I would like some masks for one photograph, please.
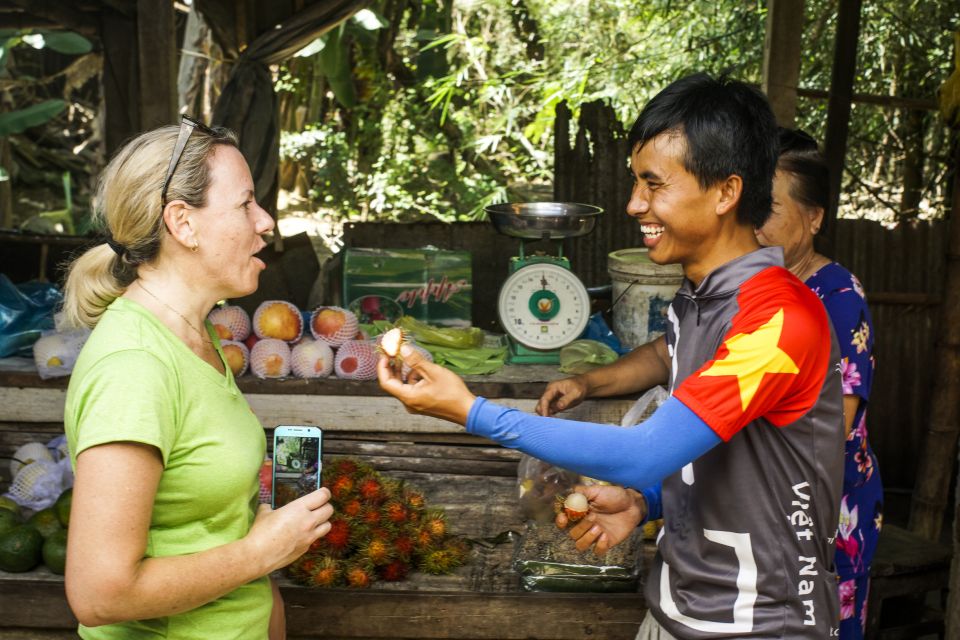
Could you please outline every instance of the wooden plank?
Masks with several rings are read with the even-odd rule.
[[[768,0],[763,59],[761,89],[767,96],[778,123],[785,127],[793,127],[796,114],[797,90],[801,60],[801,35],[803,31],[800,26],[804,24],[804,0]]]
[[[176,45],[173,3],[153,0],[137,0],[137,42],[139,77],[139,96],[140,126],[145,130],[174,123],[177,111],[176,75],[179,57]]]
[[[550,639],[569,639],[589,637],[630,640],[634,638],[645,611],[641,594],[500,594],[351,592],[344,590],[326,590],[319,594],[302,589],[282,589],[287,608],[288,632],[318,638],[438,638],[518,640],[529,638]]]
[[[840,0],[836,31],[829,101],[828,106],[826,134],[824,144],[825,154],[830,176],[830,205],[825,215],[827,222],[826,242],[830,256],[836,232],[837,211],[842,181],[856,64],[862,0]]]

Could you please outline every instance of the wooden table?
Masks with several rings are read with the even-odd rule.
[[[424,491],[428,505],[445,508],[452,533],[476,540],[469,563],[451,576],[414,575],[405,583],[377,584],[371,590],[310,589],[282,581],[290,638],[396,638],[559,639],[596,638],[632,640],[646,609],[641,594],[552,594],[524,592],[510,567],[514,544],[488,542],[504,532],[522,530],[524,520],[517,507],[516,466],[520,454],[464,433],[462,428],[434,419],[408,414],[397,401],[384,394],[375,383],[338,380],[260,380],[247,375],[237,381],[268,433],[276,424],[317,424],[325,429],[324,456],[354,455]],[[29,366],[17,367],[9,361],[0,361],[0,482],[9,481],[8,459],[16,448],[27,441],[45,441],[62,432],[62,416],[66,379],[40,380]],[[27,574],[0,574],[0,639],[5,638],[3,630],[29,638],[26,630],[73,630],[76,624],[66,603],[61,578],[41,569]],[[552,366],[509,366],[497,375],[467,378],[472,392],[530,412],[548,380],[563,376]],[[632,399],[587,401],[568,416],[598,422],[618,423]]]

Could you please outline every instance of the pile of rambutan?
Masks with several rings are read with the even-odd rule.
[[[310,586],[366,588],[376,581],[397,581],[405,579],[412,571],[420,571],[433,574],[448,574],[466,562],[469,547],[465,541],[449,534],[443,510],[427,508],[423,494],[399,481],[380,474],[370,466],[353,458],[344,457],[326,460],[322,474],[323,484],[330,490],[335,513],[331,520],[331,528],[327,535],[316,541],[306,553],[288,567],[288,573],[294,581]]]

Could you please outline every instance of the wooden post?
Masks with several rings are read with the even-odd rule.
[[[0,212],[2,212],[2,218],[0,218],[0,226],[7,228],[13,228],[14,224],[14,213],[11,182],[12,180],[12,156],[9,141],[6,136],[0,136],[0,167],[7,171],[7,175],[6,179],[0,179]]]
[[[946,271],[936,350],[936,360],[930,424],[926,434],[911,506],[909,529],[930,540],[939,540],[957,451],[958,436],[960,432],[960,219],[960,139],[955,135],[954,154],[952,207],[948,215],[948,235]]]
[[[140,131],[139,84],[137,69],[137,53],[136,24],[134,20],[111,11],[101,12],[101,21],[99,27],[99,38],[103,48],[102,94],[104,119],[103,124],[105,150],[108,158],[128,139]]]
[[[804,0],[768,0],[761,88],[768,98],[778,123],[782,126],[793,128],[795,119],[797,95],[801,58],[801,35],[804,16]]]
[[[825,155],[830,174],[830,205],[825,217],[827,228],[824,240],[826,255],[832,255],[835,242],[836,219],[843,172],[853,91],[853,83],[855,74],[862,0],[840,0],[828,105],[827,128],[824,144]]]
[[[139,98],[140,125],[144,131],[164,125],[175,123],[177,111],[177,90],[176,81],[178,54],[176,47],[173,3],[154,0],[137,0],[137,11],[138,62],[140,79]]]

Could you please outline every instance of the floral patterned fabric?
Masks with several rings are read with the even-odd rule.
[[[867,406],[874,370],[872,322],[862,286],[855,276],[837,263],[830,263],[811,276],[806,283],[823,301],[834,328],[840,346],[843,394],[859,396],[860,401],[845,448],[845,468],[835,561],[838,575],[841,604],[840,639],[845,640],[863,638],[870,567],[882,525],[883,492],[876,459],[869,445],[866,424]]]

